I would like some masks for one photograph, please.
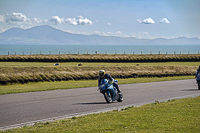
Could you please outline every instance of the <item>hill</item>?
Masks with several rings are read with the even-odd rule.
[[[183,37],[172,39],[166,39],[162,38],[154,39],[144,39],[130,38],[126,38],[110,36],[89,35],[75,34],[73,34],[59,30],[47,25],[42,25],[44,26],[39,26],[24,30],[25,29],[16,28],[12,28],[0,34],[0,44],[95,44],[102,44],[106,45],[111,44],[158,44],[200,44],[200,39],[196,38],[187,38]]]

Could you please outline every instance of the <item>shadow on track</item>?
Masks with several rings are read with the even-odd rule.
[[[95,102],[91,103],[77,103],[72,105],[86,105],[99,104],[109,104],[106,102]]]
[[[200,91],[200,90],[196,89],[188,89],[184,90],[180,90],[183,91]]]

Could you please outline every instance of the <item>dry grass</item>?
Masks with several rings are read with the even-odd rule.
[[[0,56],[0,61],[17,61],[24,62],[22,61],[34,62],[32,61],[39,62],[53,62],[57,61],[62,62],[68,62],[66,61],[74,62],[78,61],[85,62],[156,62],[175,61],[199,61],[200,59],[200,54],[179,54],[175,55],[169,54],[139,54],[135,55],[131,54],[81,54],[67,55],[63,54],[61,55],[4,55]]]
[[[25,82],[34,81],[32,80],[39,81],[59,80],[82,79],[93,79],[97,78],[99,70],[104,69],[108,73],[115,77],[123,77],[121,76],[129,77],[133,77],[134,75],[145,76],[158,76],[163,75],[161,76],[169,75],[167,76],[180,75],[190,75],[195,73],[197,69],[197,67],[200,63],[198,62],[184,62],[180,63],[176,62],[158,63],[102,63],[81,63],[84,65],[80,67],[77,66],[78,63],[73,62],[67,63],[62,63],[61,62],[59,66],[54,66],[53,63],[48,63],[28,62],[0,62],[0,81],[13,82],[18,82],[22,80],[28,80]]]

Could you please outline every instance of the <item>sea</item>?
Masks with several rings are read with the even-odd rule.
[[[52,45],[35,45],[26,45],[0,44],[0,55],[23,55],[44,54],[200,54],[200,44],[198,45],[199,44],[192,45],[194,44],[188,45]]]

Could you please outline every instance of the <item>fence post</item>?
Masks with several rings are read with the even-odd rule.
[[[15,54],[16,56],[16,52],[15,50]]]
[[[9,52],[8,50],[8,54],[9,56]]]
[[[174,51],[174,56],[176,53],[176,51]]]
[[[30,56],[32,54],[30,51]]]

